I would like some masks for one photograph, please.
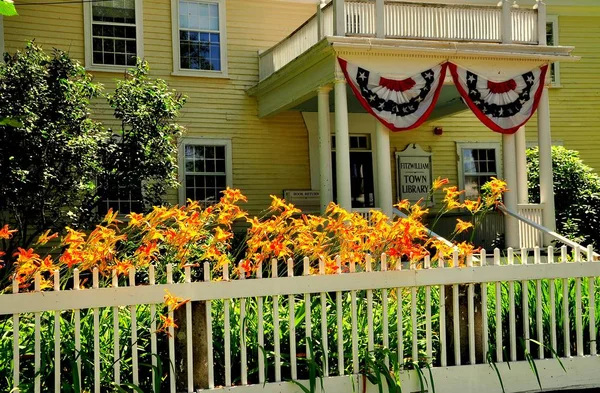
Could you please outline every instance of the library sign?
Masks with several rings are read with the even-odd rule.
[[[433,180],[432,175],[432,153],[425,152],[418,144],[410,144],[404,151],[396,153],[396,167],[398,195],[401,200],[408,199],[412,204],[422,199],[427,206],[433,205],[433,200],[430,194]]]

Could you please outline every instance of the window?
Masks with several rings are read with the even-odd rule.
[[[500,177],[499,158],[499,145],[491,143],[476,143],[472,144],[458,144],[459,166],[459,184],[460,188],[465,190],[464,198],[469,199],[477,198],[480,194],[480,190],[482,185],[489,181],[491,177]]]
[[[111,179],[106,182],[106,187],[105,192],[98,206],[98,213],[101,215],[105,215],[111,207],[115,213],[117,210],[121,216],[133,212],[143,212],[144,208],[142,196],[142,188],[140,183],[133,186],[123,186],[123,182],[116,179]]]
[[[547,41],[547,45],[552,46],[559,46],[558,16],[548,16],[547,21],[546,29]],[[560,63],[556,62],[551,64],[550,69],[550,74],[551,82],[553,86],[560,86]]]
[[[119,153],[123,149],[118,149],[113,153],[108,153],[103,159],[106,164],[113,165],[111,175],[106,176],[101,176],[97,178],[98,185],[102,192],[98,206],[98,213],[102,215],[106,214],[111,207],[116,212],[118,211],[120,215],[124,215],[134,212],[140,213],[144,211],[144,207],[142,183],[135,175],[131,173],[131,169],[135,166],[135,160],[132,154]],[[118,144],[122,144],[122,138],[121,134],[113,134],[112,141]]]
[[[136,62],[136,56],[143,57],[142,44],[142,23],[141,0],[109,0],[103,1],[85,2],[84,12],[86,43],[86,67],[93,68],[104,70],[116,69],[121,71],[123,67],[134,66]]]
[[[224,0],[173,0],[173,25],[175,30],[173,34],[174,73],[188,75],[205,75],[224,76],[227,70],[225,21],[225,7]]]
[[[180,202],[184,203],[189,199],[199,201],[206,205],[215,204],[222,196],[221,192],[231,185],[232,172],[231,155],[231,142],[227,140],[216,140],[199,138],[195,139],[188,138],[182,144],[180,154],[181,182]]]

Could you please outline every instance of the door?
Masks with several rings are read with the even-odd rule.
[[[352,208],[370,208],[375,207],[373,161],[370,140],[370,135],[350,135],[350,158],[351,194]],[[333,197],[335,202],[337,202],[336,156],[335,147],[335,139],[332,137],[332,163]]]

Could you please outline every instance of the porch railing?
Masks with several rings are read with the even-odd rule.
[[[536,228],[523,221],[519,221],[520,245],[521,248],[533,248],[537,246],[543,246],[543,233]],[[520,204],[518,207],[518,215],[541,226],[544,208],[544,204]]]
[[[379,38],[478,42],[493,43],[545,44],[546,9],[541,1],[535,8],[518,8],[504,4],[505,7],[458,4],[438,4],[385,0],[334,0],[327,5],[318,7],[316,14],[287,37],[276,45],[260,54],[260,79],[263,80],[315,45],[319,40],[326,36],[372,37]]]

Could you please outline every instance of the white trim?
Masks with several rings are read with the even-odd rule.
[[[186,203],[185,192],[185,146],[188,145],[215,146],[225,146],[225,158],[226,186],[231,188],[233,185],[233,173],[232,166],[233,162],[232,157],[232,143],[231,139],[195,137],[184,137],[179,140],[178,157],[178,171],[179,183],[180,183],[178,195],[179,203],[182,205]]]
[[[88,71],[111,72],[116,72],[120,73],[132,67],[132,66],[93,64],[93,57],[92,30],[92,6],[93,2],[89,1],[83,3],[84,25],[85,67]],[[136,55],[140,58],[144,58],[143,27],[143,0],[135,0],[136,36]]]
[[[559,25],[559,15],[547,15],[547,24],[551,24],[552,26],[553,42],[553,46],[560,46],[559,38],[559,34],[560,30]],[[561,86],[560,62],[554,62],[555,80],[551,83],[551,87],[557,88]]]
[[[225,0],[192,0],[201,3],[213,3],[218,4],[219,10],[219,25],[220,43],[221,71],[202,70],[182,69],[180,66],[179,33],[180,29],[179,18],[179,4],[180,0],[171,0],[172,32],[173,69],[171,76],[177,76],[208,77],[219,78],[228,78],[227,36],[227,28],[226,7]]]
[[[456,142],[457,156],[457,169],[459,189],[463,191],[465,186],[464,177],[463,152],[464,149],[494,149],[496,152],[496,166],[497,178],[503,178],[503,164],[501,148],[501,142]],[[464,198],[464,192],[461,196],[462,201]]]

